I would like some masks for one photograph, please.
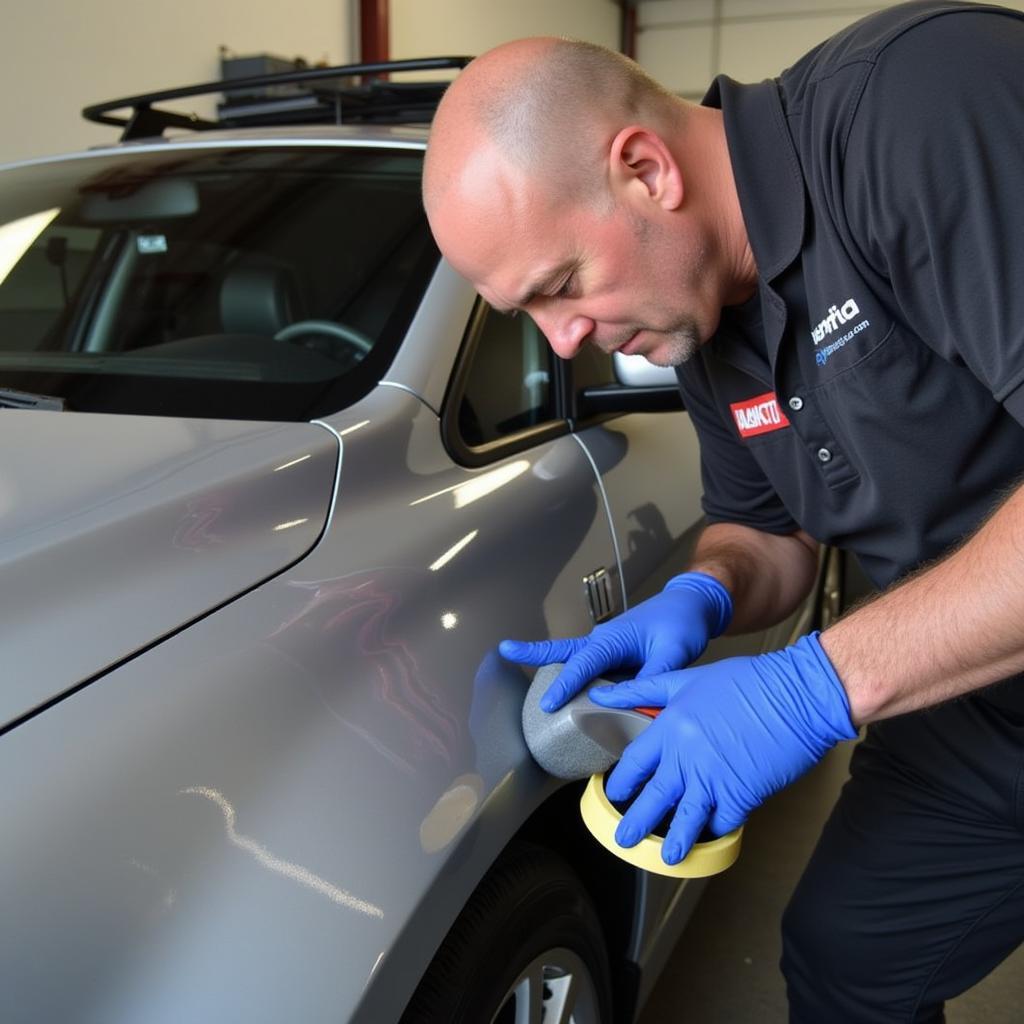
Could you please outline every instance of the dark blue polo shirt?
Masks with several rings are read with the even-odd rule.
[[[1024,475],[1024,17],[1007,9],[959,3],[918,2],[891,8],[862,20],[818,47],[777,79],[749,86],[717,78],[704,103],[721,107],[741,205],[759,275],[758,293],[742,307],[726,309],[715,337],[678,371],[684,397],[701,441],[705,512],[710,522],[736,522],[776,534],[803,528],[816,539],[854,552],[879,587],[946,551],[970,534]]]

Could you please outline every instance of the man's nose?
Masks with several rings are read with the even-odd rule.
[[[564,359],[572,359],[593,331],[595,325],[591,319],[577,314],[559,315],[551,311],[533,311],[531,315],[544,334],[556,355]]]

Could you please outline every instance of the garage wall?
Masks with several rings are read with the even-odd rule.
[[[239,56],[260,52],[340,63],[351,57],[354,32],[352,0],[297,0],[293,3],[268,3],[257,0],[6,0],[0,37],[0,162],[92,145],[116,138],[116,129],[87,123],[79,116],[82,106],[112,98],[219,78],[219,47],[222,43]],[[195,100],[196,113],[212,113],[216,101]]]
[[[640,0],[638,7],[637,60],[664,85],[689,98],[699,99],[717,73],[725,73],[740,81],[757,81],[777,74],[818,43],[864,15],[894,5],[856,0]],[[1024,10],[1024,1],[1002,0],[1002,5]]]
[[[0,39],[0,162],[97,144],[116,138],[116,130],[86,123],[78,114],[83,104],[218,77],[220,45],[239,55],[262,52],[340,63],[354,58],[358,47],[357,0],[294,0],[293,4],[240,0],[7,0]],[[637,52],[638,61],[673,90],[696,99],[719,71],[750,82],[777,73],[822,39],[867,13],[890,5],[859,0],[639,0]],[[564,34],[618,47],[620,11],[614,0],[391,0],[391,53],[395,58],[448,53],[476,54],[504,40],[530,34]],[[195,100],[196,113],[211,114],[215,100]],[[1024,10],[1024,0],[1004,0],[1005,5]]]
[[[618,49],[620,33],[620,8],[616,0],[391,0],[391,52],[395,59],[432,55],[475,55],[506,40],[531,35],[567,35]]]
[[[0,125],[0,162],[98,144],[116,138],[116,130],[86,123],[78,112],[90,102],[219,78],[219,47],[223,44],[237,55],[266,52],[285,57],[301,56],[312,62],[342,63],[356,58],[358,47],[358,0],[293,0],[292,4],[241,0],[7,0],[0,42]],[[612,0],[391,0],[391,54],[396,58],[447,53],[476,54],[504,40],[529,34],[567,34],[618,47],[620,7]],[[216,99],[196,99],[193,107],[199,115],[212,115]]]

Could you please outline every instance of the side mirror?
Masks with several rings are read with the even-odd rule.
[[[578,399],[578,414],[581,418],[594,415],[639,412],[661,412],[682,411],[684,407],[674,368],[657,366],[648,362],[643,356],[614,353],[612,357],[615,376],[618,383],[584,389]]]
[[[620,384],[633,387],[679,387],[674,367],[663,367],[650,363],[643,355],[626,355],[616,352],[612,354],[613,367],[616,378]]]

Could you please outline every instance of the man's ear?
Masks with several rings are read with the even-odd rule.
[[[665,142],[654,132],[641,126],[633,125],[620,130],[612,141],[609,153],[610,172],[613,187],[642,186],[648,197],[667,210],[676,209],[683,202],[684,184],[681,170]]]

